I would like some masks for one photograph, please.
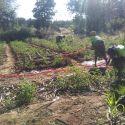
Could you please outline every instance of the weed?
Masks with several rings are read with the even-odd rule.
[[[6,110],[10,110],[16,107],[14,99],[13,101],[12,98],[9,97],[4,100],[4,105],[6,109]]]
[[[122,115],[125,111],[125,100],[124,102],[125,96],[125,86],[120,86],[112,90],[106,92],[106,101],[108,108],[107,117],[110,121],[112,125],[116,125],[118,122],[122,122]]]
[[[53,84],[57,90],[66,91],[73,93],[76,92],[80,92],[85,91],[89,89],[89,86],[88,85],[90,84],[89,73],[85,72],[78,68],[73,68],[75,67],[71,68],[72,72],[72,74],[67,76],[58,76],[56,82],[55,80]]]
[[[34,85],[28,81],[27,80],[23,80],[23,84],[22,82],[19,88],[19,90],[16,97],[16,102],[18,106],[25,104],[29,104],[33,99],[34,95],[36,91],[36,89],[35,85]]]

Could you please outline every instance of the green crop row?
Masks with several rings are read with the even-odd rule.
[[[53,39],[49,40],[33,38],[30,42],[33,44],[36,44],[40,46],[44,46],[50,48],[50,49],[54,49],[60,51],[70,52],[71,53],[78,52],[77,56],[82,55],[83,58],[84,56],[84,60],[88,60],[94,58],[94,54],[93,50],[89,49],[91,48],[91,43],[89,37],[79,38],[81,37],[75,36],[68,36],[64,38],[62,42],[58,43],[57,44],[55,39]],[[104,34],[100,34],[101,37],[104,41],[106,48],[106,50],[110,47],[115,44],[117,45],[120,44],[125,45],[125,35],[122,33],[117,33],[117,35],[110,35]]]
[[[93,56],[93,51],[89,49],[86,49],[86,48],[91,46],[91,42],[90,42],[89,38],[84,38],[82,39],[76,36],[68,36],[64,39],[63,40],[63,41],[59,43],[55,43],[57,42],[54,40],[50,40],[40,39],[34,38],[30,41],[32,44],[36,44],[36,45],[48,47],[48,48],[57,50],[58,51],[63,51],[71,53],[75,53],[75,56],[77,52],[77,56],[81,58],[81,57],[83,58],[84,56],[85,61],[87,58],[87,60],[92,58]]]
[[[37,45],[42,45],[46,46],[50,48],[63,50],[64,51],[71,52],[78,51],[80,49],[87,48],[85,47],[90,45],[89,39],[87,38],[81,39],[78,37],[68,36],[62,40],[64,41],[59,43],[58,42],[57,44],[55,40],[51,40],[39,39],[35,39],[37,38],[32,39],[32,43],[39,44]]]
[[[43,48],[44,49],[40,48],[37,48],[33,47],[26,43],[21,41],[14,41],[10,43],[12,49],[15,54],[16,60],[16,65],[19,71],[25,70],[29,70],[27,71],[34,69],[43,69],[53,67],[57,67],[66,66],[68,63],[68,61],[59,55]]]

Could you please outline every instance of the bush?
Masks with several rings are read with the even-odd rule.
[[[55,89],[60,90],[71,92],[78,92],[85,91],[89,89],[90,79],[90,74],[81,70],[82,69],[76,68],[73,67],[71,70],[72,70],[72,74],[67,76],[61,77],[63,76],[58,76],[56,82],[55,80],[53,85],[57,88]]]
[[[28,81],[24,80],[22,84],[20,85],[19,90],[16,97],[16,101],[18,106],[25,104],[29,104],[33,99],[33,97],[36,91],[36,89],[35,85],[34,85]]]
[[[0,34],[0,39],[4,41],[9,41],[7,42],[11,41],[18,40],[23,40],[31,36],[30,31],[28,29],[24,28],[23,28],[19,30],[14,30],[5,32]]]
[[[59,92],[63,92],[76,93],[92,90],[92,91],[96,91],[102,89],[100,90],[104,90],[105,87],[108,87],[110,82],[114,80],[114,76],[113,78],[111,71],[106,71],[104,75],[102,74],[100,70],[96,69],[93,70],[95,71],[91,71],[91,75],[88,71],[85,71],[82,69],[76,67],[72,67],[71,70],[71,74],[62,76],[61,74],[61,76],[57,76],[56,80],[54,80],[52,85],[51,88],[52,90],[53,88],[57,90],[57,94]]]
[[[54,68],[57,68],[65,66],[72,64],[71,63],[70,59],[61,57],[62,56],[59,56],[55,57],[53,62],[52,65]]]

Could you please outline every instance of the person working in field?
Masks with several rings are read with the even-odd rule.
[[[119,79],[120,79],[125,76],[125,47],[122,45],[118,45],[116,46],[117,45],[110,47],[107,52],[109,56],[112,61],[111,62],[112,66],[117,70],[116,76],[117,75]],[[111,61],[107,62],[110,63],[110,62]]]
[[[92,44],[92,48],[95,52],[95,66],[97,66],[96,63],[97,63],[97,59],[98,57],[103,58],[106,62],[106,66],[107,64],[107,60],[105,48],[104,41],[101,39],[102,38],[96,35],[96,31],[91,31],[90,34],[90,39]]]

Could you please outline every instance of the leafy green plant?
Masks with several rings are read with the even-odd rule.
[[[65,59],[60,55],[55,54],[54,52],[50,51],[47,49],[43,48],[39,48],[33,47],[29,44],[26,43],[22,41],[14,41],[10,43],[11,47],[12,48],[17,60],[16,61],[16,65],[18,70],[20,71],[25,70],[27,71],[35,69],[40,69],[54,67],[59,67],[68,65],[68,63],[66,63]]]
[[[78,68],[74,68],[74,67],[70,70],[72,70],[72,74],[70,75],[62,76],[58,76],[56,81],[54,81],[53,86],[55,86],[56,89],[59,90],[67,91],[72,93],[76,92],[80,92],[89,90],[90,78],[89,80],[90,76],[89,73],[85,72]]]
[[[124,100],[125,94],[125,86],[119,86],[119,87],[112,90],[106,92],[106,103],[108,107],[107,117],[110,121],[112,124],[112,125],[116,125],[118,121],[121,121],[122,114],[125,112],[125,104]]]
[[[61,57],[62,56],[55,56],[55,57],[52,64],[51,63],[52,67],[58,68],[59,67],[63,67],[71,64],[71,63],[70,59]]]
[[[63,59],[64,58],[57,56],[59,57],[55,57],[55,58],[52,65],[55,67],[60,67],[62,65]]]
[[[33,99],[34,95],[36,91],[36,86],[29,82],[30,81],[24,80],[21,84],[18,91],[16,98],[16,102],[18,106],[25,104],[29,104]]]
[[[15,102],[12,98],[9,97],[4,100],[4,105],[6,109],[6,110],[10,110],[16,107]]]

